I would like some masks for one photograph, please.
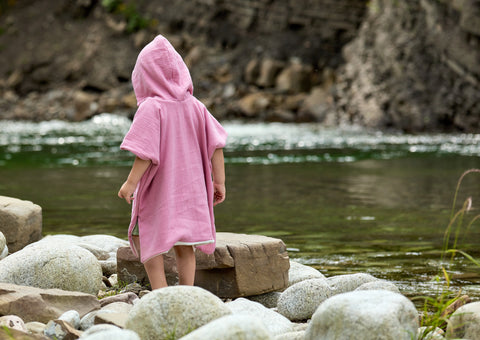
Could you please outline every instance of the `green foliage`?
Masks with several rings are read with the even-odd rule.
[[[456,254],[460,254],[480,268],[480,262],[465,252],[457,249],[460,236],[468,233],[473,223],[479,219],[480,215],[475,216],[465,225],[466,214],[471,210],[472,204],[472,197],[467,198],[460,209],[455,213],[457,199],[461,184],[466,175],[473,173],[480,173],[480,169],[471,169],[464,172],[459,179],[455,191],[450,220],[444,234],[442,254],[442,261],[445,261],[448,255],[450,255],[449,262],[453,263]],[[429,333],[438,328],[446,331],[449,321],[450,315],[447,308],[452,304],[461,298],[461,291],[453,296],[450,290],[450,278],[445,268],[442,266],[441,273],[434,278],[439,283],[443,276],[445,284],[435,298],[429,297],[421,297],[415,298],[424,300],[424,307],[421,325],[426,327],[424,331],[418,337],[419,340],[429,338]]]
[[[134,2],[127,2],[123,0],[102,0],[101,4],[108,12],[120,15],[122,16],[126,23],[126,27],[125,29],[127,33],[131,33],[136,32],[140,30],[145,29],[154,25],[154,21],[140,14],[137,7]]]

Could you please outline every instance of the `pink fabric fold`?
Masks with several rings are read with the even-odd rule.
[[[189,72],[181,57],[164,37],[158,36],[140,52],[132,76],[132,82],[139,106],[131,126],[121,145],[121,149],[130,151],[140,158],[152,160],[152,164],[143,176],[137,187],[132,207],[132,216],[128,233],[131,246],[134,252],[138,254],[132,242],[132,230],[137,222],[139,228],[141,261],[144,262],[153,257],[166,252],[177,244],[190,244],[207,253],[212,253],[215,249],[215,229],[213,209],[213,188],[211,168],[211,158],[215,150],[225,146],[227,135],[224,129],[208,111],[204,105],[193,96],[193,87]]]

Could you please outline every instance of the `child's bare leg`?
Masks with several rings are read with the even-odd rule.
[[[174,249],[176,256],[176,261],[179,278],[179,285],[188,285],[193,286],[195,277],[196,263],[195,254],[193,246],[175,246]]]
[[[167,287],[166,276],[165,276],[163,255],[158,255],[145,262],[144,264],[151,286],[152,290],[160,288]]]

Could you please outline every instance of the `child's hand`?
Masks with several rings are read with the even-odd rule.
[[[118,197],[121,198],[125,199],[128,204],[132,204],[131,203],[133,199],[133,194],[136,188],[136,185],[133,184],[128,181],[126,181],[122,186],[119,191],[118,193]]]
[[[225,200],[226,196],[226,189],[224,184],[220,184],[214,183],[214,206],[215,206],[220,203],[221,203]]]

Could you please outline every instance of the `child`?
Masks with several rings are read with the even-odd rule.
[[[200,101],[193,96],[193,86],[189,72],[181,57],[164,37],[158,36],[139,53],[132,75],[132,82],[138,106],[133,122],[121,145],[121,149],[132,151],[136,157],[128,178],[119,191],[117,195],[132,204],[132,216],[128,231],[131,248],[144,265],[153,290],[167,286],[162,255],[173,247],[175,251],[180,285],[193,285],[195,273],[195,247],[206,253],[212,253],[215,249],[215,231],[213,206],[224,201],[226,193],[223,151],[226,141],[226,132]]]

